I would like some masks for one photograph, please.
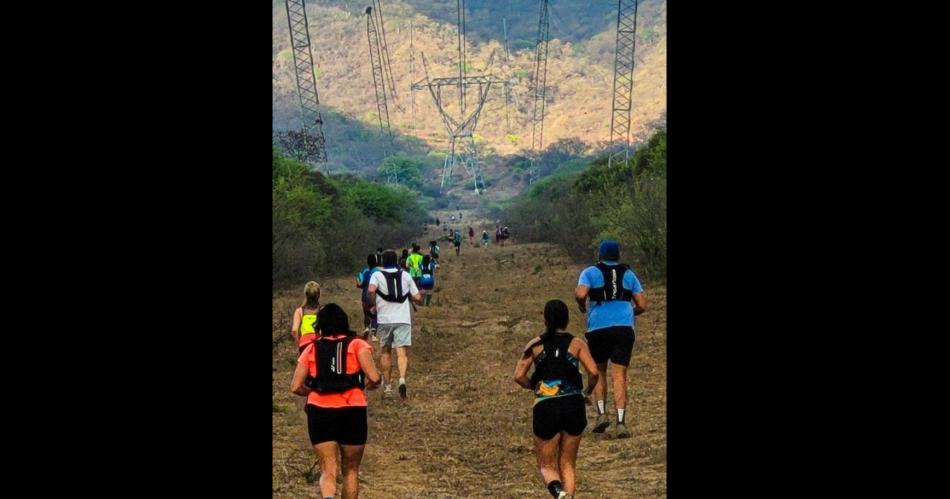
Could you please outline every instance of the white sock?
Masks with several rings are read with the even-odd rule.
[[[624,422],[624,413],[625,409],[621,408],[618,408],[617,411],[617,420],[619,424],[623,424]]]
[[[603,400],[596,400],[598,415],[603,415],[605,412],[605,401]]]
[[[399,383],[400,385],[404,385],[405,383],[405,378],[401,377],[400,376]]]

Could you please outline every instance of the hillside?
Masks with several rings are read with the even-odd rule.
[[[365,28],[364,2],[337,0],[308,1],[308,14],[321,102],[337,113],[327,116],[325,130],[330,147],[331,162],[346,160],[342,169],[366,173],[373,172],[384,154],[385,141],[378,140],[375,101]],[[594,148],[609,135],[616,15],[614,2],[601,2],[580,8],[564,0],[552,0],[548,76],[548,99],[545,124],[545,146],[562,139],[576,138]],[[505,184],[515,192],[522,187],[519,180],[512,180],[507,156],[520,153],[531,143],[531,118],[530,80],[534,64],[533,42],[537,28],[537,1],[468,0],[467,11],[468,58],[476,72],[483,68],[492,50],[496,50],[495,74],[504,74],[502,18],[509,19],[510,77],[516,81],[511,108],[511,134],[507,133],[503,90],[495,88],[479,122],[477,139],[482,150],[486,178]],[[430,155],[432,167],[438,165],[448,140],[430,95],[420,92],[415,94],[415,124],[412,120],[410,84],[423,78],[421,54],[425,52],[435,77],[457,74],[455,3],[426,0],[383,0],[387,36],[399,100],[390,110],[393,127],[404,135],[395,150],[412,150],[414,155]],[[666,120],[666,8],[664,0],[645,0],[640,7],[634,91],[633,142],[643,141],[656,125]],[[282,2],[273,3],[274,125],[285,126],[297,110],[286,16]],[[413,41],[417,60],[415,74],[409,74],[409,21],[414,25]]]
[[[521,244],[475,248],[466,243],[459,258],[446,249],[431,306],[414,312],[412,357],[409,376],[410,400],[383,399],[380,391],[368,392],[369,439],[360,472],[361,498],[495,497],[500,498],[549,497],[539,481],[532,449],[531,416],[532,395],[512,382],[511,375],[522,346],[542,330],[541,311],[546,300],[557,298],[570,304],[581,265],[573,264],[561,248],[547,243]],[[636,341],[628,375],[628,423],[634,438],[618,440],[585,432],[578,455],[578,497],[621,498],[666,498],[666,292],[664,286],[644,282],[651,309],[638,319]],[[274,498],[315,497],[318,469],[314,471],[315,457],[309,442],[300,400],[288,391],[297,350],[292,341],[277,341],[273,353],[273,450],[272,489]],[[324,303],[337,302],[348,312],[352,326],[360,326],[359,292],[353,288],[352,275],[335,279],[320,279]],[[273,303],[273,333],[275,340],[289,332],[292,310],[300,304],[298,290],[276,294]],[[571,306],[570,333],[583,333],[583,317]],[[468,211],[463,218],[478,230],[493,228],[489,222],[472,220]],[[519,279],[498,278],[509,271],[523,274]],[[594,408],[588,407],[588,421],[594,420]],[[444,220],[449,218],[449,212],[437,213]],[[372,343],[377,357],[379,343]]]

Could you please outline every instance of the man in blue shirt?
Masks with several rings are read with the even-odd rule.
[[[632,269],[620,262],[620,247],[616,241],[606,240],[599,245],[600,262],[583,270],[579,277],[575,295],[581,313],[587,313],[587,331],[585,335],[593,358],[597,365],[599,377],[594,392],[598,415],[593,432],[602,434],[610,424],[605,411],[607,361],[612,362],[611,374],[617,418],[615,438],[628,438],[630,434],[625,425],[624,414],[626,403],[626,376],[634,342],[634,317],[646,311],[646,302],[641,284]]]

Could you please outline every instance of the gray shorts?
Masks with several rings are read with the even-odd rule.
[[[394,347],[406,347],[411,346],[411,325],[402,323],[385,324],[381,323],[378,326],[378,332],[380,340],[380,346],[383,347],[389,346]]]

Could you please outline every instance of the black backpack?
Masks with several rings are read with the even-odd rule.
[[[583,389],[583,383],[581,375],[576,365],[570,361],[575,358],[569,351],[569,346],[574,336],[568,333],[543,333],[539,340],[528,347],[527,351],[530,352],[538,343],[542,343],[544,347],[543,351],[533,360],[535,368],[530,380],[532,384],[536,389],[541,381],[553,379],[560,379],[563,384],[574,387],[579,390]]]
[[[591,288],[588,295],[591,301],[599,303],[606,301],[616,301],[620,300],[629,302],[633,298],[633,294],[632,290],[626,289],[623,284],[623,277],[629,268],[626,264],[620,264],[613,266],[600,262],[596,266],[603,275],[604,286],[596,288]]]
[[[395,273],[382,271],[387,283],[387,294],[383,294],[377,290],[377,295],[384,300],[391,302],[403,303],[409,298],[409,292],[407,291],[403,295],[402,282],[402,270],[398,269]]]
[[[306,386],[315,392],[323,394],[332,393],[341,393],[353,388],[363,389],[365,385],[364,374],[362,370],[353,374],[346,374],[347,364],[347,350],[350,343],[356,337],[349,336],[339,339],[329,339],[322,337],[314,343],[314,360],[317,367],[317,377],[308,377]]]

